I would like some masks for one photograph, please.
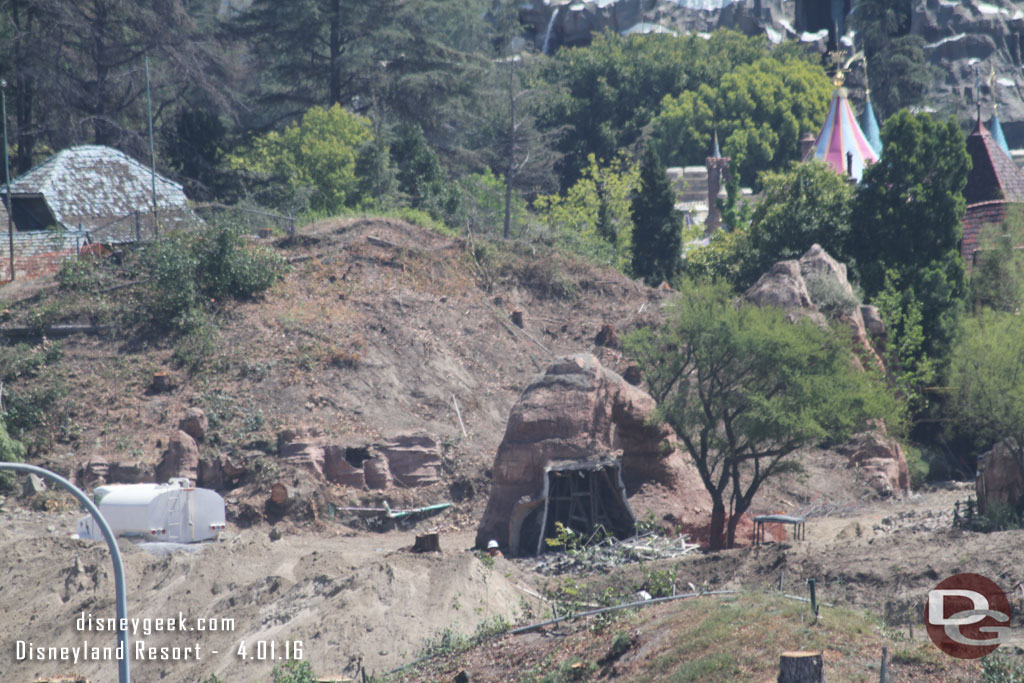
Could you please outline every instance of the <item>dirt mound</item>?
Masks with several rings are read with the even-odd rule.
[[[198,661],[131,661],[134,680],[204,680],[212,673],[224,680],[267,680],[275,662],[256,650],[275,642],[275,658],[284,656],[285,641],[301,642],[304,657],[321,676],[356,676],[360,666],[377,674],[414,659],[426,639],[438,639],[445,628],[456,634],[471,634],[482,623],[514,618],[534,600],[523,588],[525,579],[518,568],[504,560],[486,564],[465,549],[472,539],[466,535],[441,537],[442,553],[410,553],[412,534],[345,534],[339,526],[329,533],[286,535],[279,541],[271,541],[264,529],[225,535],[220,541],[163,553],[151,544],[148,551],[123,540],[130,619],[184,616],[188,628],[202,618],[219,620],[217,631],[132,634],[132,651],[141,639],[147,647],[200,647]],[[55,516],[24,512],[0,513],[0,549],[8,564],[0,594],[6,613],[2,639],[9,656],[16,640],[32,641],[36,646],[114,645],[114,633],[75,628],[82,613],[103,619],[115,615],[111,560],[104,544],[66,538],[78,514]],[[74,671],[95,681],[116,680],[116,662],[18,662],[11,656],[0,657],[0,680],[27,680]],[[243,640],[248,650],[246,660],[237,653]]]

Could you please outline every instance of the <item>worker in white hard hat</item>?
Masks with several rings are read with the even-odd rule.
[[[494,557],[502,557],[502,554],[500,550],[499,544],[497,540],[492,539],[488,542],[487,549],[488,555],[493,558]]]

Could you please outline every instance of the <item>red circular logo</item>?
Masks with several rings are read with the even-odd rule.
[[[994,651],[1008,636],[1011,614],[1010,603],[1004,591],[993,581],[982,575],[962,572],[942,581],[929,593],[925,607],[925,624],[930,638],[942,651],[951,656],[966,659],[980,658]]]

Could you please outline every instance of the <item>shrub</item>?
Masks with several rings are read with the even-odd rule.
[[[24,461],[25,451],[24,445],[10,436],[3,419],[0,419],[0,462],[8,462],[19,463]],[[0,472],[0,491],[9,492],[15,489],[15,476],[13,472],[5,471]]]
[[[859,299],[855,293],[844,288],[838,280],[825,273],[813,272],[804,277],[808,293],[813,303],[817,305],[819,310],[829,317],[852,313],[861,303]]]
[[[158,326],[184,331],[194,329],[203,322],[201,312],[209,303],[228,298],[247,299],[265,291],[277,281],[284,271],[285,263],[282,257],[262,247],[246,247],[241,229],[220,224],[202,232],[176,233],[167,239],[148,245],[141,258],[143,268],[148,272],[149,280],[142,302]]]

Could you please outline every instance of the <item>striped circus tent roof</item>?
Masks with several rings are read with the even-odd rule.
[[[867,165],[878,160],[879,156],[872,147],[857,121],[850,105],[844,88],[838,88],[835,92],[824,124],[813,146],[804,160],[808,160],[813,157],[824,161],[830,165],[839,173],[845,175],[847,171],[847,153],[851,154],[851,176],[859,182]]]

